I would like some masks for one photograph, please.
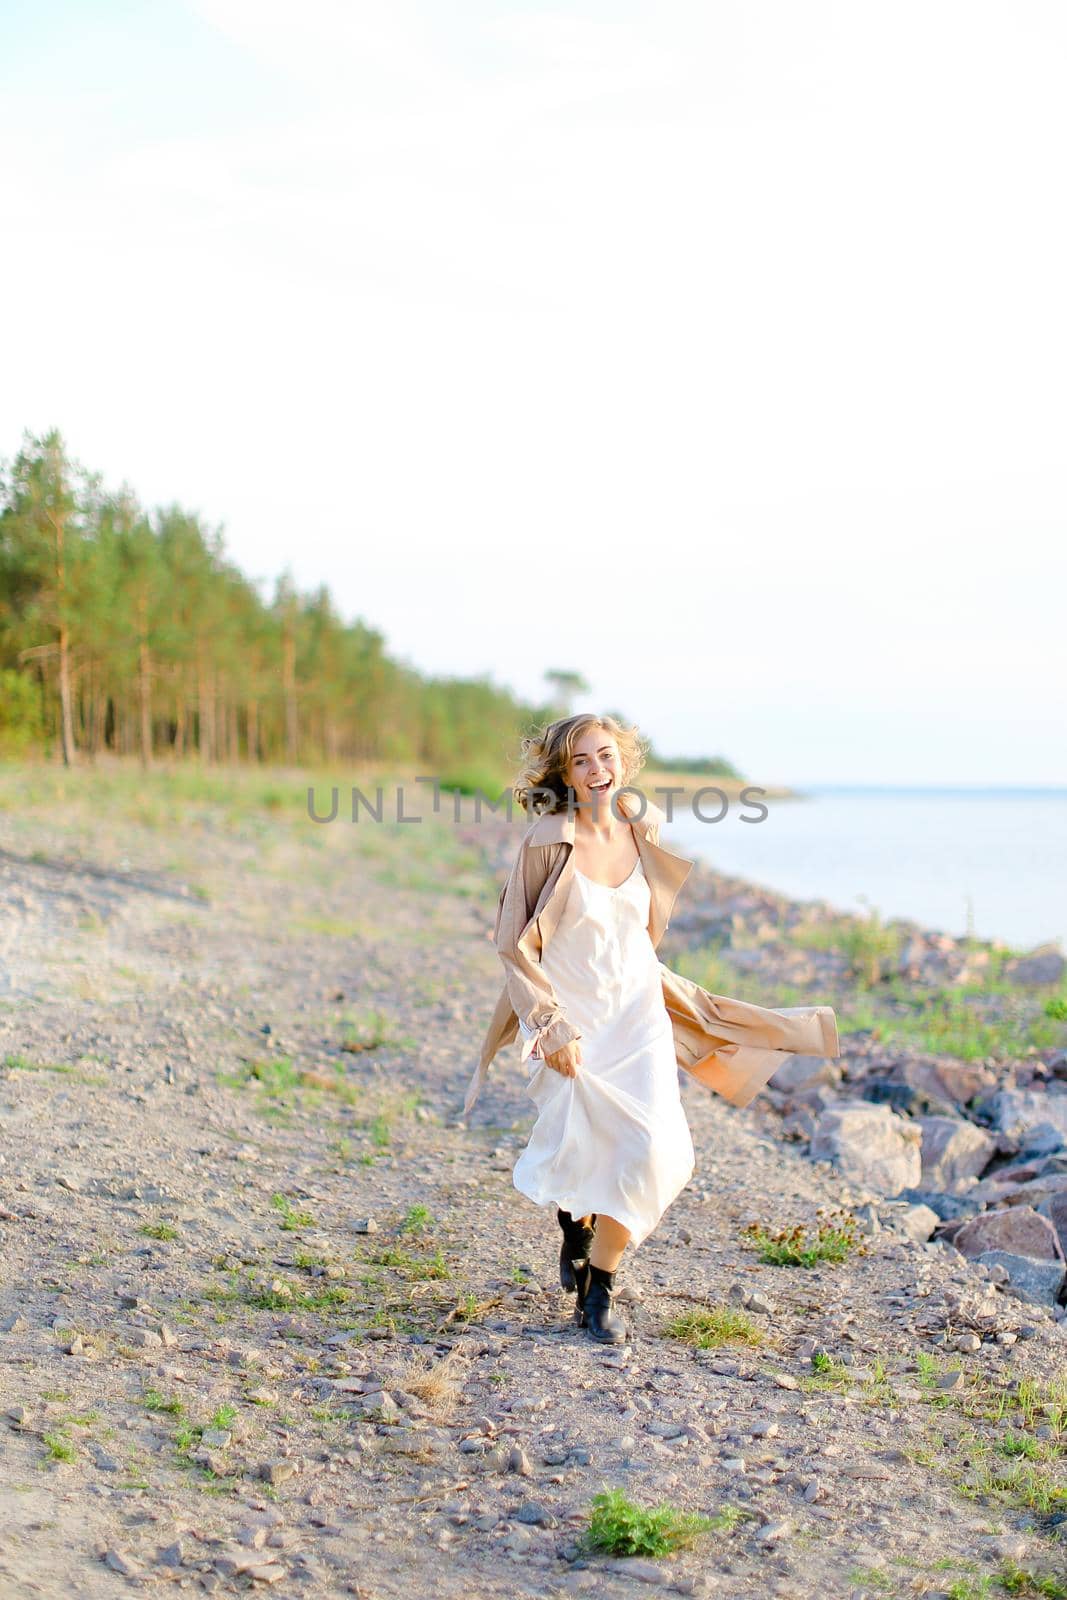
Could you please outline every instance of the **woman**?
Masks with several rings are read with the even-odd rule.
[[[631,788],[645,757],[645,740],[610,716],[580,715],[559,721],[523,741],[524,766],[513,792],[527,812],[538,795],[548,811],[526,834],[498,905],[496,943],[507,977],[464,1108],[469,1111],[495,1051],[521,1030],[537,1120],[513,1173],[514,1186],[539,1204],[554,1204],[562,1233],[560,1284],[577,1295],[576,1319],[597,1340],[621,1344],[627,1331],[613,1301],[616,1270],[628,1242],[636,1247],[649,1235],[694,1171],[694,1149],[679,1090],[679,1063],[736,1104],[746,1104],[790,1051],[836,1056],[839,1050],[833,1010],[825,1006],[773,1011],[713,995],[664,967],[655,954],[675,897],[692,864],[659,846],[660,810]]]

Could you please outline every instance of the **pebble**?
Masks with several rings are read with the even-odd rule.
[[[667,1584],[671,1582],[671,1575],[667,1569],[652,1562],[638,1557],[613,1558],[599,1564],[603,1570],[619,1574],[650,1584]]]

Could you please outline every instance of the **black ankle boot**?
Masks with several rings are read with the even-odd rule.
[[[579,1269],[576,1317],[579,1326],[585,1326],[593,1337],[602,1342],[618,1344],[626,1341],[626,1326],[622,1316],[613,1309],[614,1274],[587,1262]]]
[[[593,1227],[576,1222],[570,1214],[557,1206],[557,1217],[564,1234],[560,1252],[560,1284],[566,1293],[576,1292],[577,1284],[574,1263],[586,1260],[593,1241]],[[595,1224],[596,1217],[594,1213],[591,1220]]]

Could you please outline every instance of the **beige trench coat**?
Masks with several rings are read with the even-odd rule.
[[[464,1115],[473,1107],[495,1055],[519,1035],[519,1017],[534,1031],[523,1052],[551,1053],[582,1034],[567,1019],[540,960],[560,917],[574,873],[575,817],[565,809],[543,813],[525,829],[514,865],[498,899],[494,938],[507,978],[491,1019],[464,1104]],[[747,1105],[791,1053],[833,1058],[841,1054],[835,1012],[827,1005],[771,1009],[713,994],[660,963],[663,998],[672,1023],[678,1064],[737,1107]],[[694,863],[660,846],[659,831],[666,814],[646,796],[625,789],[614,802],[631,823],[650,893],[649,934],[655,949],[668,925],[674,902]]]

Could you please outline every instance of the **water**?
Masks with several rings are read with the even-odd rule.
[[[797,899],[821,899],[844,911],[904,917],[959,938],[968,932],[968,914],[976,937],[1000,940],[1023,950],[1051,940],[1067,952],[1067,789],[974,789],[823,786],[806,790],[803,800],[764,800],[769,815],[758,824],[739,820],[758,813],[734,801],[721,823],[703,823],[685,802],[663,829],[663,843],[680,853]],[[711,794],[701,808],[713,817],[721,804]]]

